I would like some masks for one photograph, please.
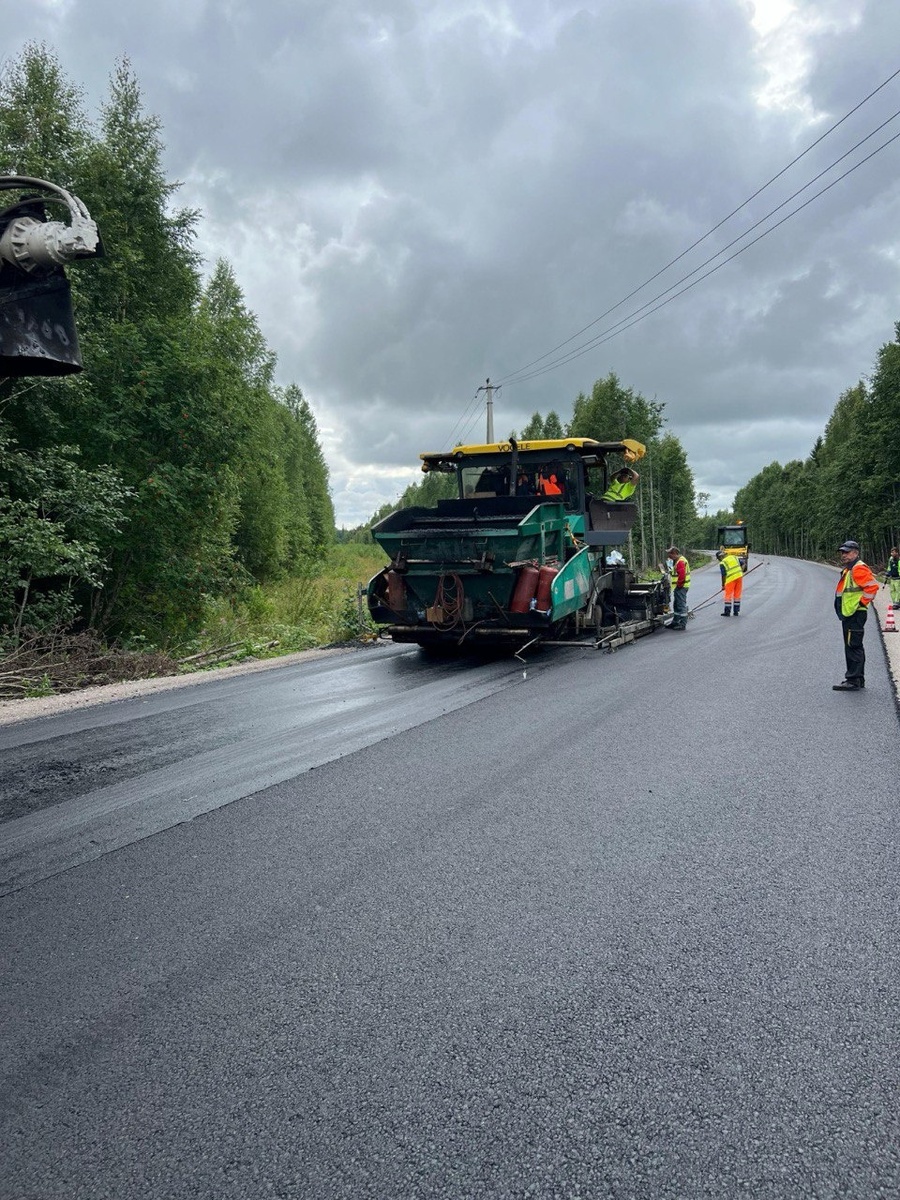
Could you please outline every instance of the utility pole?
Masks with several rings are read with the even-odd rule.
[[[495,389],[488,377],[485,385],[478,388],[478,392],[484,391],[486,394],[486,411],[487,415],[486,442],[491,445],[494,441],[493,416],[493,392],[500,389]]]

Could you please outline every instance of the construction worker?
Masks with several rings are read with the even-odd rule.
[[[834,603],[836,613],[841,620],[846,662],[846,675],[842,682],[833,686],[833,690],[840,691],[861,690],[865,685],[865,653],[863,643],[864,630],[868,608],[879,591],[879,584],[869,567],[860,558],[860,547],[856,541],[848,540],[839,547],[842,569],[836,589]]]
[[[669,627],[674,631],[685,631],[687,624],[687,594],[690,584],[690,569],[688,561],[680,552],[677,546],[672,546],[667,549],[666,554],[671,563],[670,578],[671,576],[673,603],[673,620]]]
[[[516,495],[533,495],[535,490],[531,480],[525,470],[520,469],[518,474],[516,486]]]
[[[719,551],[716,556],[719,563],[724,594],[724,607],[721,615],[729,618],[732,614],[732,605],[735,617],[740,614],[743,576],[744,572],[740,557],[730,552]]]
[[[614,475],[609,486],[600,499],[609,502],[619,502],[627,500],[635,491],[639,480],[639,474],[631,468],[624,467]]]
[[[551,473],[545,476],[542,473],[539,477],[539,485],[541,493],[545,495],[562,495],[562,489],[559,484],[556,474]]]
[[[892,606],[896,610],[900,604],[900,550],[896,547],[891,547],[890,556],[884,575],[884,581],[889,586]]]

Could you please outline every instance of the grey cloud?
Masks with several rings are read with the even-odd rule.
[[[25,8],[21,36],[47,36],[71,77],[98,99],[117,55],[129,52],[149,109],[161,115],[171,175],[186,180],[180,200],[207,212],[203,253],[233,259],[247,298],[279,359],[279,376],[300,383],[343,456],[334,478],[342,519],[357,520],[401,489],[404,463],[413,479],[419,451],[444,445],[480,383],[518,369],[593,321],[721,219],[889,73],[900,27],[898,6],[861,2],[855,27],[846,5],[799,0],[795,21],[820,21],[806,36],[810,57],[804,84],[819,123],[805,125],[799,109],[762,109],[755,98],[768,78],[747,5],[740,0],[591,0],[586,3],[373,3],[269,0],[123,6],[110,0],[74,0],[50,30]],[[644,320],[550,373],[498,393],[495,427],[505,434],[537,409],[567,414],[576,395],[613,368],[625,383],[665,403],[670,427],[685,443],[701,489],[720,492],[772,460],[805,457],[841,391],[867,372],[897,319],[898,148],[886,151],[730,264]],[[900,79],[687,258],[567,347],[601,334],[746,228],[900,106]],[[344,484],[354,464],[372,463],[372,486]]]

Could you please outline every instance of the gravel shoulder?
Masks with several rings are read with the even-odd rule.
[[[309,650],[264,660],[250,661],[206,671],[102,685],[54,696],[0,701],[0,725],[55,715],[159,692],[195,686],[211,680],[249,674],[303,662],[307,662],[347,652],[348,647],[330,647]]]

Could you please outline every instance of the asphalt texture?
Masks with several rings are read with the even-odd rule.
[[[773,558],[747,579],[742,617],[722,620],[717,603],[699,609],[683,634],[663,630],[611,655],[560,648],[529,664],[430,665],[404,653],[371,658],[381,709],[399,708],[398,730],[367,731],[368,743],[224,804],[45,878],[39,868],[0,901],[4,1002],[0,1196],[13,1198],[328,1197],[895,1197],[900,1194],[898,862],[898,730],[893,687],[875,622],[867,629],[867,690],[845,695],[830,689],[844,674],[839,624],[830,605],[835,578],[826,568]],[[227,762],[260,755],[255,710],[272,687],[282,710],[324,684],[321,667],[304,683],[249,684],[242,700],[212,695],[218,721],[240,706]],[[53,721],[14,726],[2,754],[55,752]],[[90,792],[36,808],[0,830],[43,819],[51,830],[69,804],[89,808]],[[86,745],[116,724],[116,707],[78,718]],[[209,777],[183,746],[184,792]],[[713,570],[694,574],[694,604],[716,589]],[[343,721],[350,746],[356,738],[353,711]],[[120,736],[142,724],[129,710]],[[473,699],[462,702],[458,682],[468,679]],[[198,760],[216,751],[200,739]]]
[[[433,671],[417,652],[382,646],[334,658],[240,676],[227,675],[184,691],[152,694],[113,704],[0,728],[0,896],[256,792],[504,688],[512,670],[508,660],[484,665],[475,673],[464,660]]]

